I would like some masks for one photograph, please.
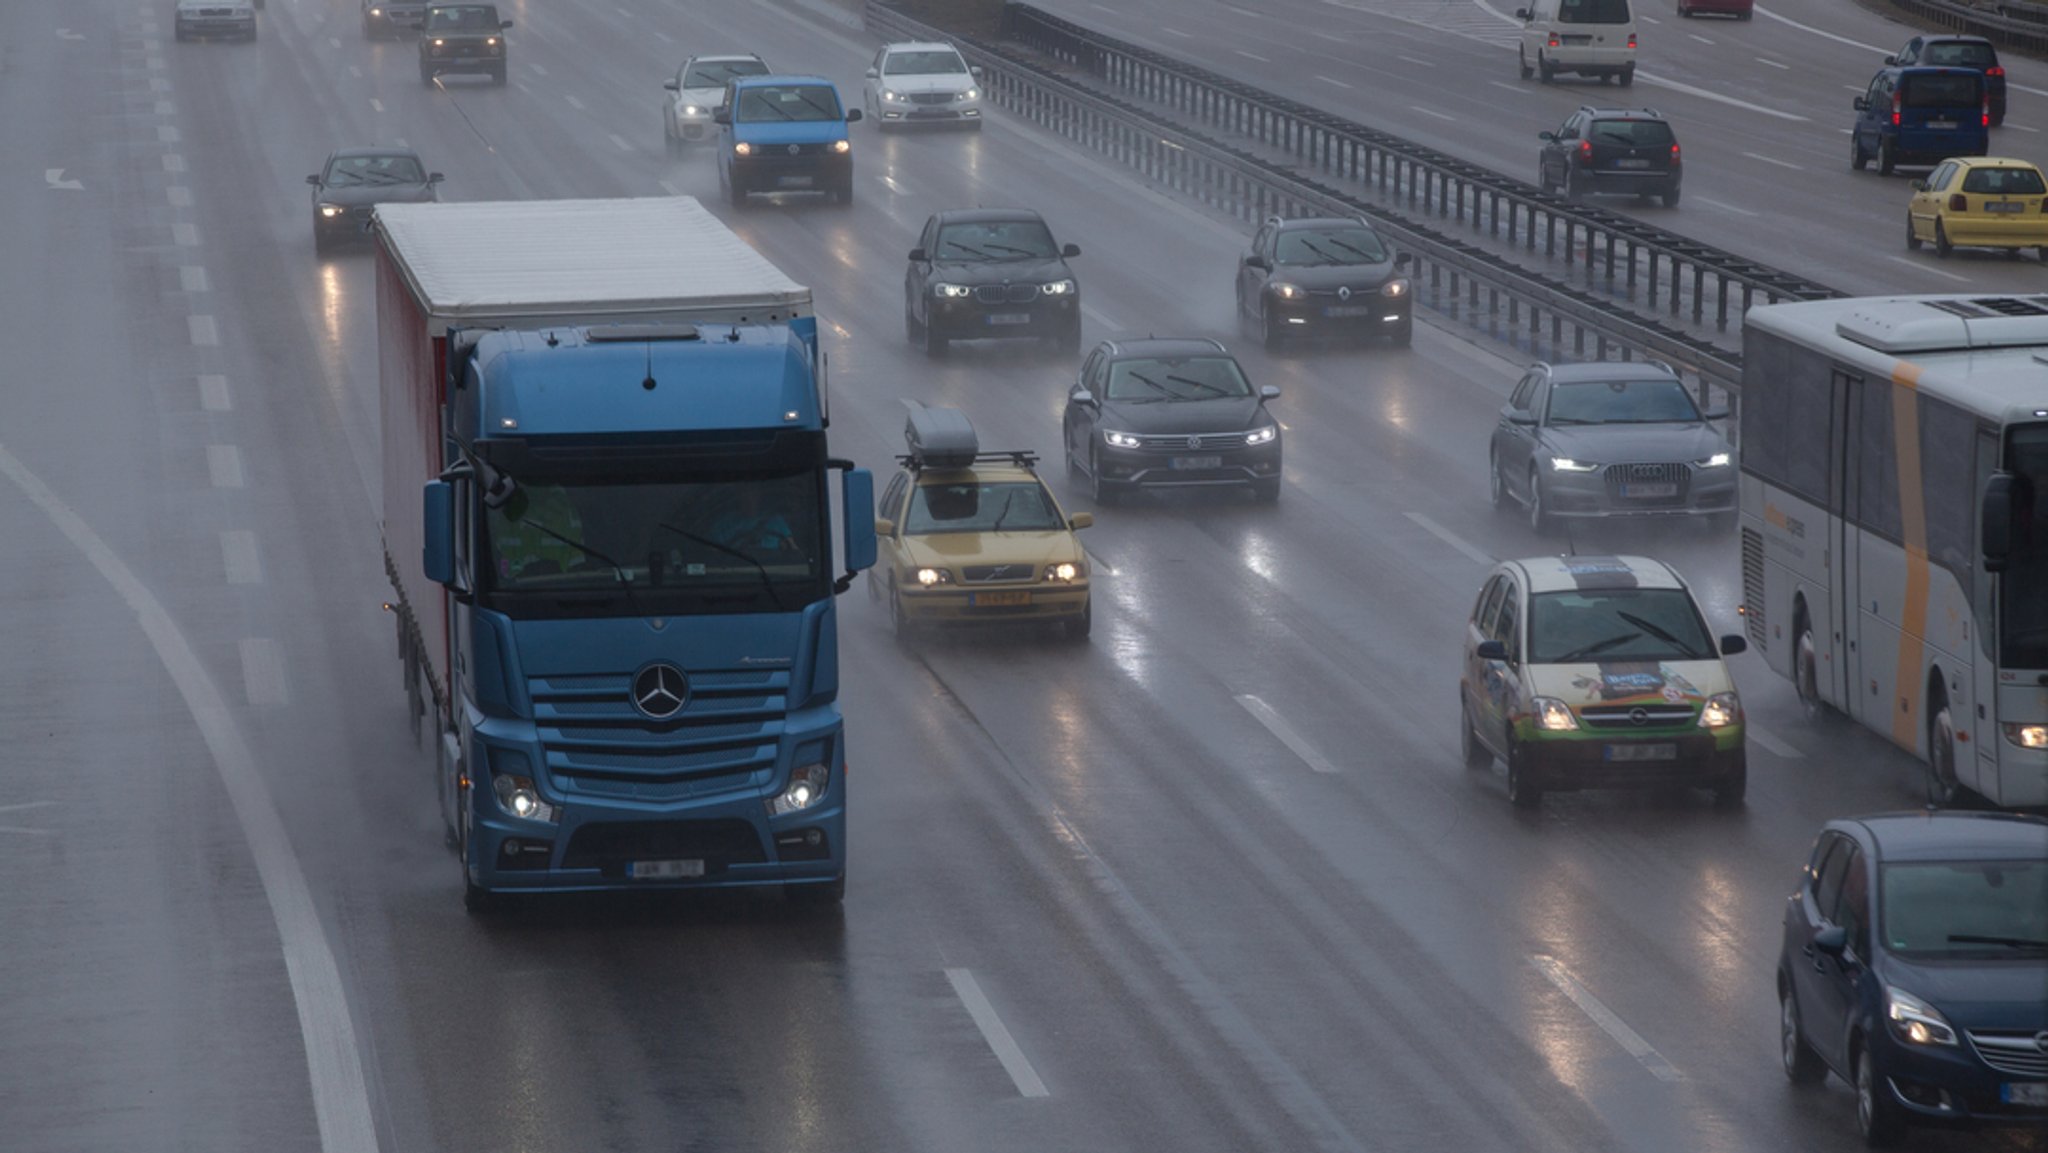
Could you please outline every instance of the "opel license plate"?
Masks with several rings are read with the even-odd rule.
[[[1177,470],[1207,470],[1219,468],[1222,462],[1220,456],[1210,456],[1176,457],[1171,459],[1170,468]]]
[[[813,185],[813,177],[809,175],[783,175],[778,178],[778,186],[784,188],[807,188]]]
[[[1605,758],[1609,761],[1625,762],[1662,761],[1675,760],[1677,751],[1675,742],[1648,744],[1609,745],[1605,747]]]
[[[662,880],[698,878],[704,875],[706,863],[701,859],[681,859],[631,862],[628,874],[634,879],[651,879]]]
[[[1660,483],[1642,483],[1624,484],[1621,488],[1621,495],[1625,498],[1643,499],[1654,498],[1669,498],[1677,495],[1678,487],[1675,482],[1664,482]]]
[[[991,325],[1026,325],[1030,323],[1032,317],[1027,313],[994,313],[987,316],[987,322]]]
[[[1032,594],[1028,591],[996,591],[994,592],[980,592],[971,594],[971,604],[977,607],[1010,607],[1028,605]]]
[[[2004,1103],[2023,1106],[2048,1106],[2048,1082],[2037,1082],[2033,1083],[2007,1083],[2001,1086],[2000,1098]]]

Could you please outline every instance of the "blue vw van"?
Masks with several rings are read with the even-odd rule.
[[[720,130],[718,165],[721,190],[728,202],[739,207],[754,193],[823,192],[845,205],[853,200],[853,160],[847,125],[862,118],[862,110],[845,108],[833,83],[817,76],[766,75],[735,78],[728,86],[725,103],[713,113]]]
[[[1880,173],[1889,175],[1897,165],[1933,165],[1952,157],[1986,155],[1988,148],[1990,111],[1983,73],[1964,67],[1885,67],[1874,76],[1866,93],[1853,100],[1858,115],[1851,139],[1851,167],[1862,171],[1874,157]]]

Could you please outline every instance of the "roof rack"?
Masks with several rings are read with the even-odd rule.
[[[956,457],[949,457],[942,459],[928,459],[909,454],[898,454],[897,461],[914,471],[921,471],[928,468],[941,470],[966,468],[978,463],[1007,463],[1033,472],[1040,458],[1037,453],[1029,450],[1002,450],[976,453],[973,457],[964,460]]]

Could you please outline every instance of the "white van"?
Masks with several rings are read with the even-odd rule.
[[[1525,21],[1518,50],[1521,77],[1525,80],[1539,74],[1543,82],[1550,83],[1558,73],[1567,72],[1606,79],[1615,76],[1623,86],[1632,84],[1636,62],[1637,30],[1631,0],[1531,0],[1528,7],[1516,9],[1516,17]]]

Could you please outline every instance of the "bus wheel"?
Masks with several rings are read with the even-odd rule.
[[[1928,784],[1928,802],[1942,808],[1954,806],[1961,792],[1956,766],[1956,742],[1952,711],[1944,693],[1938,688],[1930,698]]]
[[[1805,620],[1802,606],[1796,631],[1794,679],[1797,695],[1809,720],[1818,718],[1822,703],[1818,692],[1817,675],[1817,656],[1810,626]]]

